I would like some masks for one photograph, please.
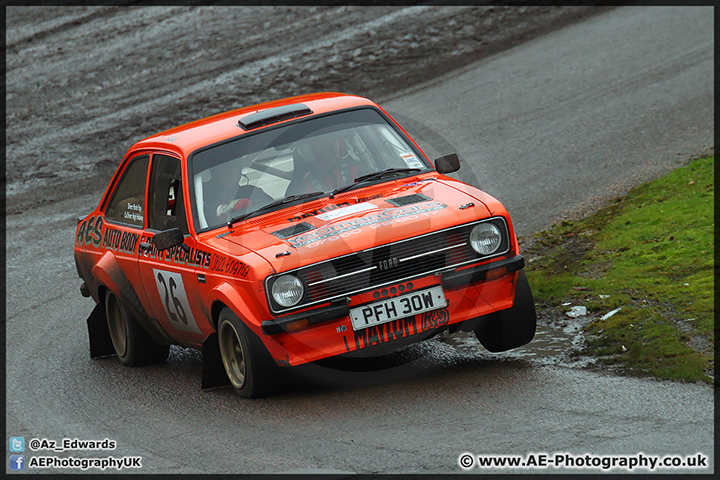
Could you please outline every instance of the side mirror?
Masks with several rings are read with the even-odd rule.
[[[163,231],[154,235],[152,241],[158,250],[166,250],[174,247],[180,245],[186,253],[190,249],[184,243],[184,236],[181,230],[177,227]]]
[[[458,171],[460,167],[459,157],[458,157],[457,153],[452,153],[436,159],[435,162],[435,167],[438,172],[442,174],[450,173]]]

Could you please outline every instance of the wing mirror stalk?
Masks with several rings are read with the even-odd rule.
[[[141,242],[140,247],[146,250],[151,249],[153,243],[158,250],[163,251],[179,245],[182,250],[187,254],[191,249],[184,242],[184,236],[182,232],[179,228],[176,227],[171,229],[165,230],[154,235],[152,239],[152,243],[148,242]]]

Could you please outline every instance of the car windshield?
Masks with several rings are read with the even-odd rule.
[[[192,177],[191,192],[193,216],[197,230],[202,231],[226,225],[228,221],[290,196],[299,196],[313,201],[317,196],[302,197],[308,192],[330,192],[353,183],[360,176],[392,168],[430,170],[429,166],[418,151],[374,109],[366,108],[313,118],[282,127],[265,130],[196,152],[191,158],[190,171]]]

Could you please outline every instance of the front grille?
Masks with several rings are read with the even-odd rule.
[[[276,313],[297,309],[370,290],[383,286],[427,275],[432,273],[504,254],[509,250],[508,229],[502,216],[487,220],[495,223],[503,233],[503,242],[496,253],[487,257],[481,257],[471,248],[468,239],[471,229],[480,222],[475,222],[354,253],[318,263],[289,272],[300,277],[306,287],[306,293],[301,303],[295,307],[284,309],[270,301],[271,309]],[[277,277],[269,277],[267,287],[270,292],[271,281]]]

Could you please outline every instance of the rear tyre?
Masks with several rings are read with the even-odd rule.
[[[219,347],[223,365],[232,385],[240,396],[248,398],[255,398],[267,395],[275,390],[278,367],[260,339],[251,331],[245,325],[233,311],[226,307],[220,313],[218,324],[218,335]]]
[[[115,351],[121,362],[127,366],[136,367],[165,361],[169,354],[169,345],[161,345],[153,340],[124,306],[114,293],[108,290],[105,299],[106,316],[111,340]]]
[[[492,313],[484,317],[482,322],[474,331],[477,338],[484,347],[491,352],[501,352],[527,344],[533,339],[536,328],[536,313],[533,296],[525,273],[521,270],[518,274],[514,303],[511,308]]]

